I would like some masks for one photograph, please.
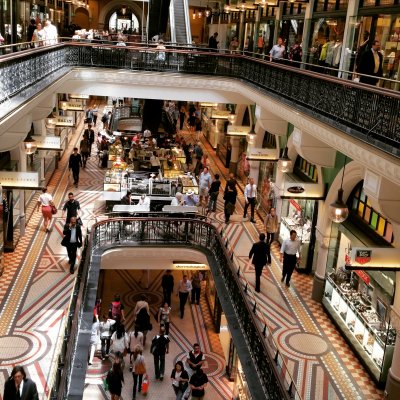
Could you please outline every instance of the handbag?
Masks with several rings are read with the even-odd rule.
[[[135,373],[139,375],[144,375],[146,372],[146,368],[144,363],[143,361],[141,362],[135,366]]]
[[[55,205],[53,204],[49,205],[51,206],[51,211],[53,215],[57,214],[57,210],[58,211]]]

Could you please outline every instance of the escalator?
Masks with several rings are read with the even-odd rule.
[[[172,43],[176,43],[180,45],[189,44],[192,42],[190,24],[188,2],[187,0],[171,0],[169,13],[170,15],[171,41]]]

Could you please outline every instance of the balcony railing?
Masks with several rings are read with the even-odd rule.
[[[114,218],[97,222],[92,226],[84,263],[80,270],[81,287],[75,291],[79,297],[74,301],[77,305],[74,313],[69,313],[73,318],[70,325],[79,329],[71,329],[68,345],[64,348],[57,378],[58,387],[54,389],[52,398],[57,399],[75,398],[75,393],[82,394],[86,369],[86,361],[93,315],[92,313],[97,290],[101,256],[103,252],[111,248],[134,246],[164,246],[191,247],[203,252],[207,257],[221,304],[227,317],[231,334],[237,348],[253,399],[301,399],[284,358],[276,345],[271,345],[273,341],[272,336],[258,307],[249,296],[247,285],[234,265],[221,232],[214,226],[204,221],[193,219],[184,219],[156,218],[152,219],[138,218]]]
[[[121,47],[110,45],[72,42],[55,46],[23,51],[0,57],[0,104],[15,95],[51,76],[58,76],[57,71],[75,67],[91,67],[114,68],[130,70],[161,71],[224,76],[239,80],[276,99],[284,102],[300,112],[319,120],[397,157],[400,156],[400,94],[394,91],[361,84],[352,81],[324,75],[318,73],[241,55],[182,49],[161,50],[165,55],[165,61],[156,56],[160,51],[154,48],[133,46]]]

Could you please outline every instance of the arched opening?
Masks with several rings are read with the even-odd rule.
[[[89,14],[88,10],[82,7],[75,10],[75,14],[73,18],[73,23],[79,26],[80,28],[85,29],[90,29]]]
[[[132,34],[139,33],[139,21],[135,14],[131,10],[124,8],[113,13],[112,13],[108,21],[108,26],[110,33],[115,33]]]

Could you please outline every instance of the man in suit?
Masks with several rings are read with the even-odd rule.
[[[23,366],[15,366],[12,371],[10,378],[6,382],[4,388],[4,393],[3,400],[38,400],[39,398],[37,388],[35,383],[31,379],[27,378]]]
[[[379,80],[379,77],[383,77],[383,67],[382,69],[383,57],[380,51],[380,42],[377,40],[373,40],[371,49],[364,52],[361,57],[359,66],[358,71],[361,74],[371,75],[369,76],[360,76],[360,82],[363,83],[376,86]]]
[[[265,234],[261,233],[259,236],[259,242],[255,243],[252,247],[249,253],[249,259],[252,259],[252,264],[254,265],[256,274],[255,289],[256,292],[260,293],[260,279],[262,272],[263,267],[267,264],[267,261],[270,257],[270,247],[265,241]]]
[[[70,267],[70,273],[73,274],[76,260],[77,249],[82,246],[82,234],[81,227],[77,223],[77,217],[71,217],[70,222],[66,224],[63,231],[64,237],[62,241],[62,245],[66,247],[68,255]]]

